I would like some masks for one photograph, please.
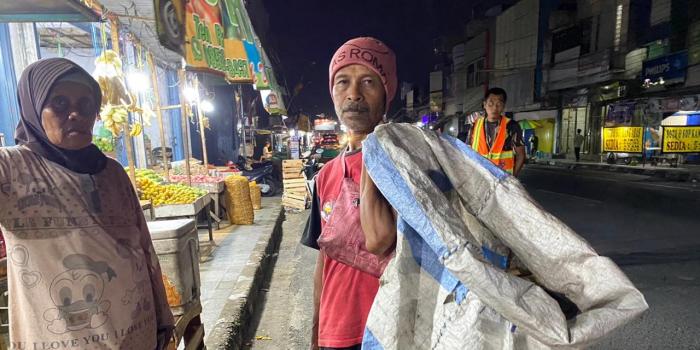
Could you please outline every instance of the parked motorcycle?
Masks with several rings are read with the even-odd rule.
[[[322,167],[325,164],[320,162],[320,161],[324,152],[324,148],[318,148],[311,151],[305,152],[302,156],[306,161],[302,171],[305,177],[307,186],[309,193],[313,193],[313,191],[315,184],[315,177]]]
[[[273,163],[269,161],[254,163],[250,166],[248,165],[246,159],[240,156],[238,166],[241,171],[243,176],[247,177],[249,181],[255,181],[260,187],[262,196],[267,197],[274,196],[279,192],[281,185],[274,175],[273,170]]]

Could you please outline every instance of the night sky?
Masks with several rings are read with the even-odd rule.
[[[467,0],[432,1],[426,0],[372,0],[336,1],[308,0],[300,1],[278,0],[263,0],[270,17],[269,48],[281,61],[276,67],[281,84],[285,84],[291,92],[303,76],[304,88],[289,107],[291,113],[301,108],[306,113],[313,115],[320,113],[334,114],[328,87],[328,65],[335,50],[345,41],[358,36],[373,36],[383,41],[396,52],[398,63],[399,84],[403,82],[416,83],[427,87],[430,72],[434,63],[433,40],[441,35],[463,33],[465,24],[471,17],[473,1]],[[392,112],[399,109],[399,90],[392,106]],[[479,1],[491,6],[495,1]],[[480,4],[475,7],[477,11],[487,5]]]

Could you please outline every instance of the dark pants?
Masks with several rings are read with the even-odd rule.
[[[356,344],[358,345],[350,346],[352,347],[336,348],[324,347],[320,347],[320,350],[361,350],[361,344]]]
[[[579,147],[575,147],[574,149],[575,153],[576,161],[579,161],[580,159],[580,152],[581,148]]]

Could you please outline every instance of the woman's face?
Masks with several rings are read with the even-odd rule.
[[[66,81],[56,83],[44,104],[41,114],[42,125],[50,142],[56,146],[69,150],[78,150],[89,146],[92,142],[92,130],[95,122],[99,107],[95,101],[94,94],[88,86],[74,82]]]

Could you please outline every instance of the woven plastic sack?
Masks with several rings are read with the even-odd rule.
[[[261,190],[260,186],[257,185],[255,181],[253,181],[249,183],[250,191],[250,195],[252,203],[253,208],[254,210],[258,210],[262,209],[261,197]]]
[[[227,200],[229,207],[229,218],[232,224],[241,225],[250,225],[254,223],[254,212],[251,199],[249,183],[246,177],[235,175],[225,178],[225,183],[227,191]]]

